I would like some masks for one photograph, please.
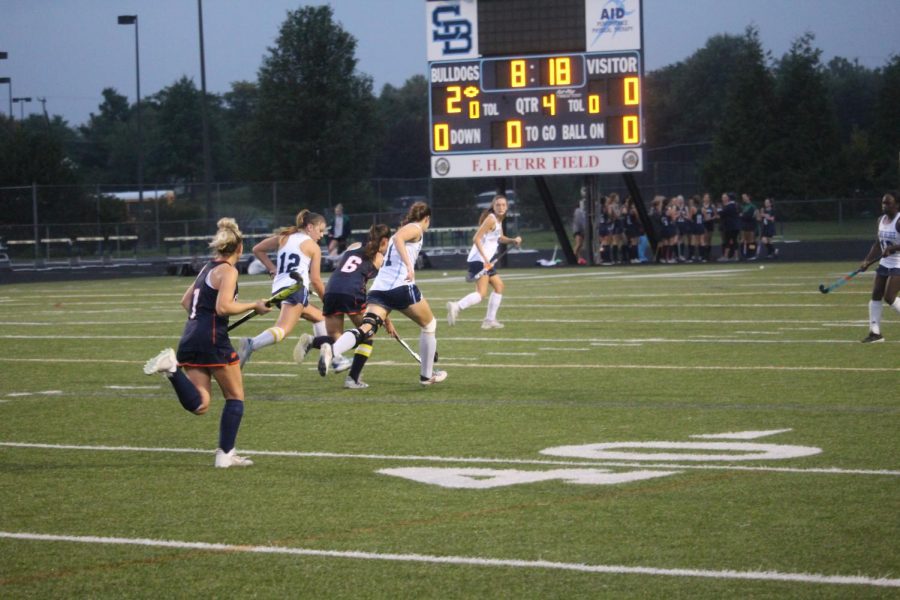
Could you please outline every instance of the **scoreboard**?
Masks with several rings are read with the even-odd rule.
[[[642,170],[643,117],[641,92],[642,60],[639,0],[428,0],[429,59],[428,67],[432,177],[461,177],[625,172]]]

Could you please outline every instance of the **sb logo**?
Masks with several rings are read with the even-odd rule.
[[[442,6],[435,9],[432,14],[433,32],[433,41],[443,42],[443,54],[460,54],[469,52],[472,47],[472,26],[469,20],[460,18],[460,6]]]

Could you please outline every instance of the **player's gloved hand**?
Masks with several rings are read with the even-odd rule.
[[[254,311],[258,314],[265,314],[271,311],[273,309],[267,304],[265,299],[261,299],[257,300],[254,306]]]

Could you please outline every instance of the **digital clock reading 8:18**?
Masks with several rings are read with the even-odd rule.
[[[640,145],[641,141],[640,65],[637,53],[595,53],[507,58],[431,63],[431,100],[432,150],[435,154],[516,150],[561,149]]]

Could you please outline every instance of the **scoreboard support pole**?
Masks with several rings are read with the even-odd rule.
[[[495,193],[499,195],[506,195],[506,178],[502,177],[495,178]],[[502,254],[500,261],[500,266],[504,268],[508,268],[508,257],[506,253],[506,244],[498,244],[498,252]],[[505,236],[505,229],[504,234]]]
[[[561,248],[568,264],[573,265],[577,265],[577,260],[570,242],[546,181],[543,176],[535,176],[534,180],[547,212],[548,216],[557,236]]]
[[[632,173],[623,173],[623,178],[634,203],[644,230],[655,256],[657,245],[657,241],[656,232],[653,227],[653,224],[650,218],[643,200],[638,186]]]

